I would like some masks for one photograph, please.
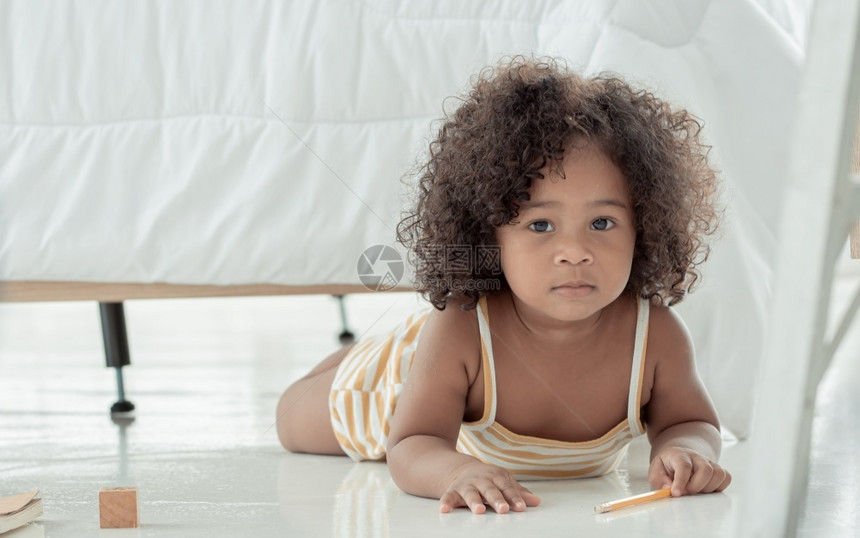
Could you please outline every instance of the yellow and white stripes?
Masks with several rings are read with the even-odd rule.
[[[494,363],[486,302],[482,300],[479,304],[479,322],[482,344],[485,396],[485,414],[478,422],[462,424],[457,446],[458,450],[484,461],[507,469],[518,478],[529,479],[585,477],[599,476],[614,470],[626,452],[629,442],[635,437],[644,433],[645,429],[639,418],[641,387],[644,369],[644,358],[648,327],[649,305],[648,300],[640,299],[638,305],[637,325],[634,340],[634,352],[628,399],[628,418],[598,439],[582,442],[565,442],[522,435],[512,432],[495,421],[496,404]]]
[[[485,393],[483,417],[479,421],[462,424],[456,449],[481,460],[507,469],[519,479],[589,477],[602,475],[613,471],[624,456],[629,443],[634,437],[644,434],[645,429],[640,419],[641,394],[648,329],[649,302],[639,299],[628,399],[628,418],[597,439],[581,442],[565,442],[522,435],[512,432],[495,421],[497,399],[492,345],[486,301],[483,297],[479,302],[478,311]],[[335,435],[345,452],[354,460],[384,459],[390,427],[390,420],[412,362],[420,333],[429,311],[410,316],[390,335],[362,341],[353,348],[337,370],[330,396],[331,418]]]
[[[429,311],[408,317],[392,334],[378,338],[369,338],[358,343],[349,353],[339,367],[334,379],[330,396],[331,419],[335,435],[345,452],[354,460],[379,459],[384,458],[394,408],[411,365],[420,332]]]

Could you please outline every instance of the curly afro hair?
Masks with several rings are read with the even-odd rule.
[[[479,285],[492,279],[507,284],[492,267],[444,263],[440,251],[451,245],[473,248],[496,244],[495,230],[515,219],[533,181],[560,164],[568,148],[575,144],[596,144],[623,173],[627,180],[636,222],[636,237],[632,271],[625,292],[671,305],[680,302],[700,277],[696,267],[707,259],[709,248],[703,239],[715,231],[719,213],[715,206],[717,180],[708,160],[709,147],[700,141],[701,124],[686,110],[675,110],[646,90],[633,88],[617,76],[606,74],[586,78],[570,71],[556,59],[533,59],[517,56],[480,72],[454,112],[446,115],[429,149],[429,157],[417,170],[417,203],[397,226],[397,239],[410,250],[410,261],[416,269],[415,288],[440,311],[453,299],[472,299],[461,308],[472,308],[491,285]],[[469,290],[454,284],[459,282],[473,282]]]

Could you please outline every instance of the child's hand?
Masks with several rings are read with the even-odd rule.
[[[671,487],[672,496],[677,497],[685,494],[718,492],[724,490],[731,482],[731,474],[715,462],[693,450],[673,447],[668,447],[660,452],[652,459],[649,470],[649,482],[652,487],[659,488]]]
[[[457,472],[447,491],[440,497],[440,512],[447,513],[458,507],[468,507],[474,514],[483,514],[486,510],[485,502],[498,513],[502,514],[512,510],[518,512],[524,511],[527,506],[531,507],[536,506],[541,502],[539,497],[517,482],[509,472],[501,468],[480,462],[475,462],[456,468]]]

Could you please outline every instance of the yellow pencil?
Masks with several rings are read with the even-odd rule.
[[[596,505],[594,509],[596,513],[603,513],[612,511],[627,507],[641,504],[665,498],[671,496],[671,488],[666,488],[646,493]]]

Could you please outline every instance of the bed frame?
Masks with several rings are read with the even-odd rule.
[[[125,397],[122,367],[131,364],[124,310],[124,300],[223,297],[236,297],[323,294],[331,295],[338,299],[342,326],[338,339],[344,345],[354,341],[354,335],[349,328],[343,297],[348,294],[374,292],[363,285],[347,284],[307,285],[296,286],[261,284],[235,285],[226,286],[158,284],[39,281],[0,282],[0,302],[98,301],[105,352],[106,367],[115,369],[117,385],[117,401],[112,404],[110,411],[113,417],[127,416],[134,411],[135,405]],[[389,291],[411,291],[411,288],[396,287]]]
[[[134,283],[107,283],[44,281],[16,281],[0,283],[0,301],[5,302],[80,301],[115,302],[136,299],[194,298],[318,294],[326,294],[338,296],[356,293],[365,293],[372,291],[362,285],[348,284],[311,285],[301,286],[258,284],[219,286],[211,285],[142,284]],[[400,291],[406,291],[410,288],[394,288]]]

